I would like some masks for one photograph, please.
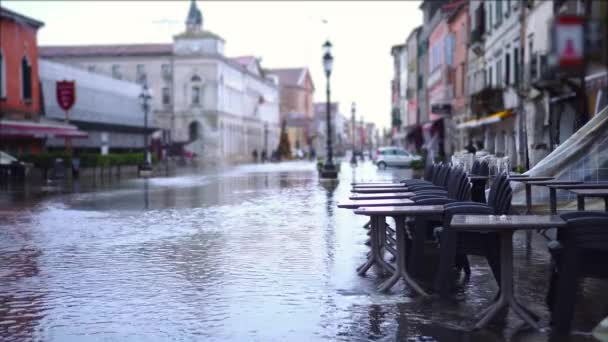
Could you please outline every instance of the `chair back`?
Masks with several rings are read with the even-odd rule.
[[[448,177],[451,171],[451,169],[448,165],[440,164],[440,169],[437,175],[436,182],[434,182],[434,184],[442,187],[446,187],[447,189]]]
[[[423,175],[424,180],[431,182],[433,180],[434,168],[435,165],[433,164],[428,164],[425,168],[424,177]]]
[[[489,176],[489,165],[487,161],[485,160],[481,162],[480,163],[480,164],[477,176],[478,175],[483,176]]]
[[[479,161],[480,160],[475,160],[472,165],[470,172],[473,175],[478,175],[481,164]]]
[[[561,242],[574,247],[587,250],[597,250],[608,251],[608,213],[604,212],[598,212],[586,211],[584,212],[569,213],[561,216],[567,223],[567,229],[560,229],[558,236]]]
[[[499,174],[495,179],[491,187],[487,202],[489,206],[495,209],[495,215],[501,215],[506,214],[510,211],[511,205],[512,195],[512,191],[508,177],[504,174]]]

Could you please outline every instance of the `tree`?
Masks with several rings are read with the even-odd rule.
[[[287,158],[287,159],[291,158],[291,146],[289,140],[289,139],[286,128],[286,120],[283,120],[281,127],[280,139],[278,148],[278,152],[280,159]]]

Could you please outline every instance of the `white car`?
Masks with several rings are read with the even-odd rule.
[[[380,147],[376,152],[374,159],[374,163],[380,168],[385,168],[388,166],[398,166],[405,167],[410,166],[411,162],[417,160],[422,160],[422,157],[416,154],[411,153],[402,148],[396,147]]]
[[[13,162],[17,162],[20,161],[16,158],[2,151],[0,151],[0,165],[11,165]]]

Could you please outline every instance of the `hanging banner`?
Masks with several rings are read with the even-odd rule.
[[[75,81],[68,81],[65,80],[61,81],[56,81],[56,94],[57,102],[60,108],[66,112],[70,110],[73,106],[75,102],[76,98]]]
[[[584,51],[583,27],[584,23],[583,17],[571,15],[562,15],[557,18],[555,30],[556,47],[559,66],[568,68],[581,66],[583,65]]]

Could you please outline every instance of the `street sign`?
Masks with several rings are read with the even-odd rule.
[[[577,67],[583,65],[584,53],[584,45],[583,28],[584,22],[583,17],[571,15],[562,15],[557,18],[556,29],[556,42],[558,62],[560,67]]]
[[[76,98],[75,81],[68,81],[65,80],[61,81],[56,81],[56,95],[58,104],[60,108],[67,112],[72,108],[75,102]]]

